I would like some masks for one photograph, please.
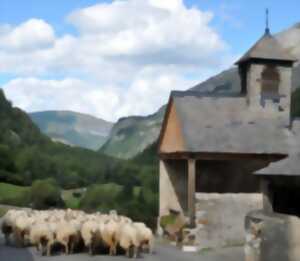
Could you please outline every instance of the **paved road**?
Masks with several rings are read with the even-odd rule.
[[[243,261],[243,250],[241,247],[220,249],[221,250],[214,250],[208,251],[204,253],[184,253],[175,247],[165,244],[157,244],[154,253],[151,255],[145,255],[138,259],[140,260],[151,261]],[[35,248],[17,248],[9,246],[5,246],[3,238],[0,231],[0,260],[7,261],[99,261],[123,261],[128,259],[124,256],[120,256],[112,257],[105,255],[99,255],[91,257],[86,253],[72,255],[66,256],[64,255],[47,257],[43,257],[37,252]],[[0,223],[1,225],[1,218]]]
[[[155,247],[155,253],[151,255],[145,255],[140,258],[140,260],[151,261],[243,261],[243,252],[242,248],[230,248],[222,249],[217,251],[213,250],[206,253],[184,253],[176,248],[171,246],[165,245],[160,245]],[[91,257],[85,253],[66,256],[64,255],[47,257],[43,257],[38,253],[36,252],[35,248],[26,248],[22,249],[13,247],[8,247],[3,245],[3,240],[1,240],[0,247],[0,260],[7,261],[99,261],[123,261],[128,259],[124,256],[120,256],[112,257],[104,255],[99,255]]]

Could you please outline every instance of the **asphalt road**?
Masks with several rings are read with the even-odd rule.
[[[216,250],[205,251],[204,253],[185,253],[173,246],[163,243],[159,243],[161,244],[156,244],[154,252],[152,255],[146,254],[140,257],[139,260],[152,261],[244,261],[243,252],[243,248],[239,247],[231,248],[227,248]],[[3,261],[99,261],[120,261],[129,260],[124,256],[118,256],[112,257],[105,255],[98,255],[90,257],[87,253],[78,254],[70,255],[60,255],[48,257],[42,256],[37,252],[35,248],[16,248],[12,246],[5,246],[3,237],[0,231],[0,260]],[[1,225],[1,218],[0,223]]]
[[[205,253],[184,253],[178,249],[172,246],[166,245],[157,245],[155,249],[155,253],[148,255],[144,255],[139,258],[139,260],[152,261],[221,261],[243,261],[243,250],[241,247],[221,249],[219,250],[212,250]],[[105,255],[98,255],[91,257],[86,253],[71,255],[60,255],[48,257],[42,256],[37,252],[35,248],[22,248],[8,247],[3,245],[3,240],[1,240],[0,249],[0,260],[7,261],[99,261],[123,261],[128,259],[124,256],[118,256],[112,257]]]

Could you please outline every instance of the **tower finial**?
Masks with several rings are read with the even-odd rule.
[[[269,34],[268,35],[270,34],[269,21],[269,10],[270,9],[266,8],[266,23],[265,34]]]

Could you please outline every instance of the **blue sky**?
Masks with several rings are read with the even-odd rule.
[[[225,40],[235,49],[239,52],[246,51],[249,47],[262,33],[264,28],[265,14],[265,8],[270,8],[270,25],[272,32],[278,32],[287,28],[300,21],[300,17],[299,12],[300,8],[300,4],[298,0],[275,1],[273,0],[254,0],[250,1],[244,0],[185,0],[186,5],[190,7],[196,6],[202,10],[212,11],[215,15],[213,22],[213,26],[220,32]],[[18,24],[33,17],[43,19],[50,23],[56,30],[59,35],[68,32],[75,33],[74,28],[65,21],[65,16],[73,10],[96,4],[101,2],[105,2],[109,3],[111,1],[87,0],[53,0],[49,1],[31,0],[22,1],[18,0],[0,0],[0,23]]]
[[[236,58],[245,52],[264,33],[265,13],[266,6],[270,9],[270,26],[272,32],[278,32],[300,21],[299,8],[299,1],[293,0],[282,1],[260,0],[247,1],[237,0],[163,0],[127,0],[120,8],[109,1],[83,0],[53,0],[49,1],[33,0],[0,0],[0,40],[5,43],[0,44],[0,57],[5,64],[0,69],[0,82],[7,96],[18,106],[28,111],[51,109],[69,109],[89,113],[110,120],[133,114],[146,114],[151,113],[164,104],[171,89],[185,89],[230,66]],[[145,22],[143,17],[149,18],[146,22],[155,24],[145,24],[145,28],[136,28],[136,24]],[[160,98],[152,98],[154,90],[164,90]],[[61,95],[74,99],[74,103],[65,103]],[[178,17],[182,18],[175,27],[170,26]],[[145,30],[154,36],[152,40],[149,35],[143,35]],[[141,103],[132,103],[132,96]],[[157,5],[163,2],[167,3],[162,7]],[[169,15],[160,10],[169,10]],[[124,39],[131,44],[124,45]],[[49,94],[53,100],[49,103]],[[182,34],[183,40],[177,39]]]

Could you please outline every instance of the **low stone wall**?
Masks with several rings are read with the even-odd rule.
[[[199,249],[206,248],[211,248],[242,245],[245,241],[245,237],[244,222],[246,214],[253,210],[262,209],[262,194],[222,194],[200,193],[196,193],[196,228],[189,232],[193,234],[195,239],[195,243]]]
[[[265,213],[262,211],[253,211],[247,214],[245,221],[246,235],[247,241],[245,247],[245,255],[246,261],[300,261],[300,217],[274,213]]]

